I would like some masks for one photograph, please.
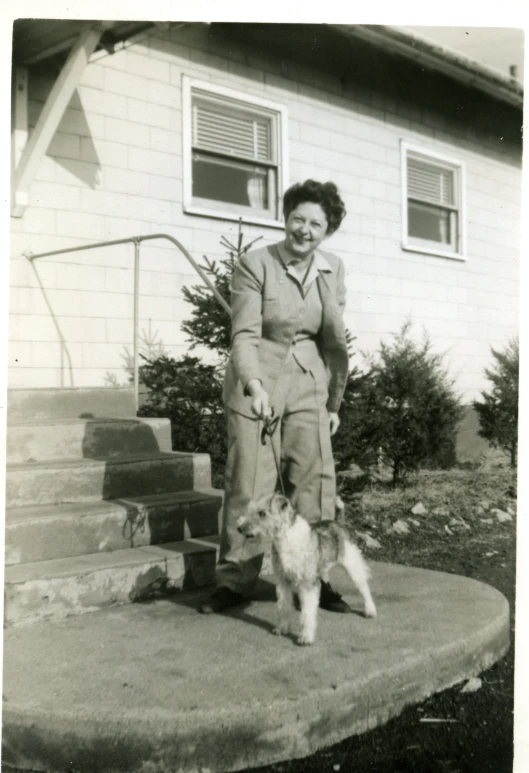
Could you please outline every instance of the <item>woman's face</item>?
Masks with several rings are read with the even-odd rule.
[[[319,204],[312,202],[303,202],[290,212],[286,222],[285,231],[285,246],[288,252],[298,259],[303,259],[309,257],[324,239],[327,233],[328,223],[324,210]]]

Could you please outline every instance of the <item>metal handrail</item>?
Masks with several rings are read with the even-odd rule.
[[[207,275],[181,243],[171,235],[163,233],[157,234],[141,235],[120,239],[67,248],[36,254],[25,252],[24,256],[31,262],[38,259],[56,255],[129,243],[134,244],[134,301],[133,322],[134,326],[133,337],[134,381],[134,389],[136,409],[139,403],[139,256],[140,242],[157,239],[166,239],[175,245],[184,255],[224,309],[231,317],[231,310],[228,304],[211,281]]]

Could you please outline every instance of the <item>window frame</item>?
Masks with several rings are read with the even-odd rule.
[[[210,82],[183,75],[182,80],[182,141],[183,175],[183,209],[186,214],[196,215],[225,220],[236,221],[242,219],[246,223],[284,229],[281,207],[282,197],[288,186],[289,175],[288,162],[288,110],[286,106],[270,100],[261,98]],[[251,209],[226,202],[219,202],[211,205],[197,204],[192,192],[192,92],[194,88],[204,92],[209,92],[212,96],[236,100],[248,106],[249,111],[253,107],[276,113],[274,141],[277,145],[277,175],[276,196],[277,218],[269,218],[253,215]]]
[[[464,161],[422,146],[417,145],[401,140],[401,162],[402,224],[401,246],[403,250],[418,253],[463,261],[467,260],[466,241],[466,173]],[[408,231],[408,158],[410,152],[429,158],[435,163],[439,163],[454,171],[456,179],[458,206],[458,223],[457,248],[455,252],[444,250],[440,244],[437,248],[433,242],[420,245],[412,243]]]

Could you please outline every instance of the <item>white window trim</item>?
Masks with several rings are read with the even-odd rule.
[[[465,164],[461,159],[457,159],[438,152],[426,147],[413,144],[406,141],[401,141],[401,163],[402,223],[401,246],[403,250],[462,261],[467,261],[466,240],[466,175]],[[424,247],[408,243],[408,194],[407,171],[407,155],[409,151],[417,153],[458,168],[459,200],[459,252],[450,252],[435,248]]]
[[[289,177],[288,160],[288,111],[286,106],[242,92],[183,75],[182,80],[182,111],[183,127],[182,131],[183,177],[183,207],[186,214],[205,216],[212,218],[233,221],[238,221],[241,217],[245,223],[284,229],[284,223],[281,219],[281,205],[282,197],[288,186]],[[241,215],[234,211],[197,206],[193,204],[192,188],[192,147],[191,94],[193,87],[210,92],[214,95],[221,96],[242,101],[249,105],[268,109],[279,114],[279,141],[280,145],[278,169],[278,196],[277,207],[279,215],[278,219],[263,218],[247,214]]]

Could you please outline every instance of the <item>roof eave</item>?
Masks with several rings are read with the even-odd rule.
[[[357,38],[376,45],[389,53],[401,55],[424,67],[438,71],[451,78],[466,85],[477,89],[495,98],[520,108],[523,106],[523,87],[518,81],[509,78],[482,64],[411,33],[403,31],[395,27],[380,25],[342,25],[332,24],[332,28],[349,38]]]

